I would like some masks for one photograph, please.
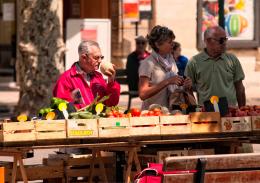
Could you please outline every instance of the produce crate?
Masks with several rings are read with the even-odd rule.
[[[67,138],[98,138],[98,134],[97,119],[71,119],[67,120]]]
[[[221,124],[222,132],[238,132],[247,131],[251,131],[251,118],[250,116],[247,116],[243,117],[222,117],[221,120]]]
[[[102,138],[106,138],[123,137],[129,137],[129,118],[100,118],[99,120],[98,118],[99,128],[99,137]]]
[[[53,139],[65,139],[66,137],[66,121],[64,120],[36,120],[35,123],[36,136],[36,140]]]
[[[158,151],[157,154],[158,159],[158,163],[163,163],[164,159],[165,161],[165,158],[169,157],[182,156],[188,156],[188,150],[186,149],[182,149],[184,150],[179,150],[163,151]]]
[[[180,134],[191,133],[191,124],[190,120],[189,115],[175,115],[173,116],[160,116],[160,123],[161,131],[161,135],[167,135]]]
[[[192,129],[192,133],[201,133],[216,132],[220,132],[221,130],[220,117],[220,113],[216,112],[193,112],[195,113],[190,113],[190,117]]]
[[[138,136],[155,135],[160,135],[160,129],[159,116],[152,116],[150,117],[130,117],[130,127],[131,125],[130,132],[130,136]]]
[[[260,116],[252,116],[252,130],[255,131],[260,131]]]
[[[36,139],[35,133],[34,122],[30,121],[28,122],[4,122],[0,123],[0,141],[2,142],[6,142],[23,141],[35,141]]]

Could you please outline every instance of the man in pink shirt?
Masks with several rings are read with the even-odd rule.
[[[102,97],[105,96],[109,96],[109,99],[104,102],[106,106],[113,106],[118,104],[120,95],[120,85],[114,80],[116,72],[114,67],[107,70],[104,74],[108,77],[107,82],[103,77],[101,73],[97,71],[102,60],[105,56],[102,56],[100,48],[98,43],[93,41],[87,41],[82,41],[78,47],[79,61],[74,63],[70,69],[66,71],[61,75],[57,81],[53,91],[53,96],[67,100],[69,102],[73,102],[77,108],[81,108],[89,104],[98,96]]]

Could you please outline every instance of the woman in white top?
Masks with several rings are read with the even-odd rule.
[[[173,85],[188,87],[192,87],[192,82],[189,78],[184,79],[180,76],[177,75],[178,70],[174,60],[171,53],[173,46],[173,41],[175,38],[174,32],[166,27],[157,25],[151,31],[147,36],[148,42],[152,49],[151,55],[141,62],[139,69],[139,97],[143,100],[142,109],[148,109],[151,104],[159,104],[166,107],[169,107],[169,95],[168,86]]]

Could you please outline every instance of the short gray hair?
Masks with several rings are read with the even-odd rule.
[[[204,40],[208,38],[212,37],[212,35],[216,32],[214,31],[221,30],[225,32],[225,30],[220,26],[215,26],[207,28],[205,32],[204,33]]]
[[[89,54],[89,50],[91,46],[95,46],[99,48],[100,50],[99,44],[97,42],[90,40],[85,40],[87,41],[83,41],[79,44],[78,49],[78,54],[81,55],[82,53]]]

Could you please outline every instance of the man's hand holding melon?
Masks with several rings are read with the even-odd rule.
[[[113,82],[115,78],[116,71],[115,70],[115,65],[109,62],[101,62],[100,67],[100,71],[105,75],[108,77],[108,83]]]

